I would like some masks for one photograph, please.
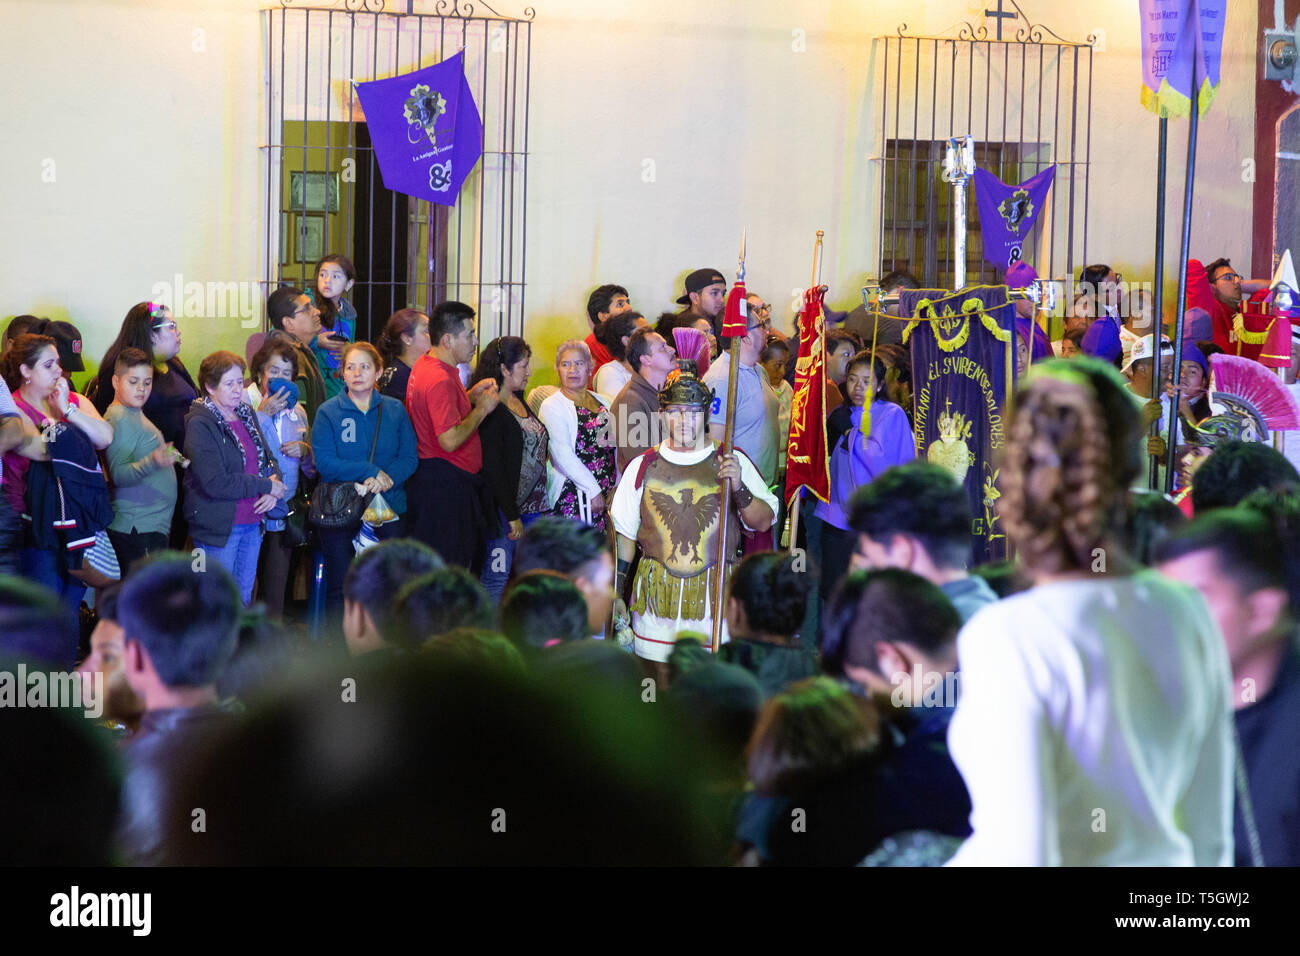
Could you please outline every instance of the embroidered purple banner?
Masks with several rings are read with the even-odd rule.
[[[1143,85],[1140,102],[1149,110],[1161,116],[1188,116],[1194,69],[1198,90],[1198,113],[1203,115],[1209,107],[1220,81],[1221,61],[1227,0],[1139,0],[1139,14]]]
[[[984,258],[1004,271],[1013,263],[1023,259],[1024,243],[1038,215],[1045,205],[1054,178],[1055,168],[1053,164],[1019,185],[1007,185],[985,170],[976,168],[973,177],[980,221]]]
[[[455,204],[461,186],[481,156],[483,136],[482,124],[463,67],[463,51],[436,65],[396,77],[355,84],[386,189],[449,206]]]
[[[1006,557],[1007,541],[998,512],[999,476],[997,457],[1005,441],[1003,414],[1007,389],[1007,348],[1012,339],[1014,307],[1008,303],[1005,287],[977,286],[954,292],[939,290],[901,290],[898,314],[910,321],[903,331],[904,341],[911,349],[914,398],[914,430],[919,456],[950,471],[965,488],[972,513],[972,553],[975,564]]]

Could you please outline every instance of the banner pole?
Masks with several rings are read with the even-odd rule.
[[[798,535],[800,524],[803,495],[803,487],[801,486],[790,503],[789,548],[789,553],[793,554],[798,548]],[[823,243],[824,231],[818,229],[816,233],[810,289],[815,289],[820,283],[822,261],[820,255]],[[823,381],[824,379],[824,364],[823,366]],[[823,400],[823,415],[825,405]]]
[[[715,579],[714,610],[712,623],[711,644],[712,652],[716,655],[720,650],[722,623],[729,554],[728,539],[731,517],[732,490],[730,480],[722,482],[722,497],[719,521],[718,567]],[[729,342],[729,363],[726,419],[723,444],[719,450],[721,454],[730,454],[733,447],[738,378],[739,353],[741,336],[732,335]],[[736,283],[743,286],[745,271],[745,248],[746,234],[743,229]],[[745,311],[745,304],[742,298],[740,308]]]
[[[1199,112],[1196,57],[1193,58],[1186,175],[1180,255],[1178,262],[1178,287],[1175,323],[1173,366],[1174,382],[1180,381],[1184,317],[1186,302],[1186,271],[1189,251]],[[1164,483],[1165,495],[1171,494],[1175,473],[1178,404],[1176,398],[1171,404],[1166,453],[1166,473]],[[1153,379],[1153,396],[1158,399],[1161,388],[1161,379]],[[1153,350],[1158,356],[1160,349],[1159,329],[1153,332],[1155,336]]]
[[[974,167],[973,137],[968,135],[959,139],[955,137],[950,139],[945,160],[945,174],[953,188],[953,289],[956,293],[966,287],[967,194],[968,181]]]
[[[1164,236],[1166,196],[1168,118],[1162,115],[1159,120],[1157,183],[1154,283],[1154,327],[1151,334],[1159,336],[1162,331]],[[1156,457],[1150,457],[1148,486],[1154,491],[1159,488],[1159,465]],[[1161,349],[1156,348],[1154,354],[1153,381],[1161,381]],[[1150,435],[1158,435],[1159,422],[1151,426]]]

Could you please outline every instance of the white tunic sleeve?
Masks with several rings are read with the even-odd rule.
[[[636,481],[644,454],[635,458],[629,463],[616,487],[613,500],[609,507],[609,513],[617,533],[633,540],[637,539],[641,517],[641,501],[645,485],[636,488]]]
[[[778,513],[779,503],[776,497],[772,494],[758,469],[745,453],[740,452],[738,456],[741,466],[743,486],[751,492],[755,498],[764,501],[772,511],[774,516]],[[740,522],[744,524],[743,517]]]

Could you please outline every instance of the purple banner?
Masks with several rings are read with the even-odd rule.
[[[974,565],[1007,556],[1007,543],[998,512],[999,486],[997,456],[1005,441],[1003,414],[1007,389],[1007,355],[1015,313],[1008,301],[1005,287],[978,286],[955,293],[941,290],[901,290],[898,314],[905,319],[918,319],[904,327],[904,342],[910,346],[914,395],[914,430],[919,456],[950,471],[965,486],[972,513],[972,550]]]
[[[387,189],[448,206],[455,204],[461,186],[481,156],[483,135],[481,120],[463,70],[463,51],[437,65],[395,77],[355,85],[382,174],[383,184]]]
[[[1161,116],[1188,116],[1194,69],[1198,88],[1198,110],[1202,115],[1208,109],[1220,80],[1220,70],[1227,0],[1139,0],[1143,85],[1141,101],[1147,109]]]
[[[1000,269],[1005,270],[1012,264],[1023,259],[1024,242],[1045,203],[1054,178],[1054,164],[1019,185],[1007,185],[987,171],[976,168],[973,177],[980,221],[984,258]]]

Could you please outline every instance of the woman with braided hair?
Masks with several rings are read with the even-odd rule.
[[[1224,648],[1202,600],[1191,590],[1135,565],[1117,544],[1122,534],[1125,494],[1140,468],[1137,413],[1115,370],[1090,359],[1035,364],[1018,390],[1002,462],[1002,518],[1033,587],[979,611],[959,633],[960,695],[949,733],[950,752],[971,793],[973,833],[951,862],[961,865],[1228,865],[1232,864],[1233,764],[1229,669]]]

